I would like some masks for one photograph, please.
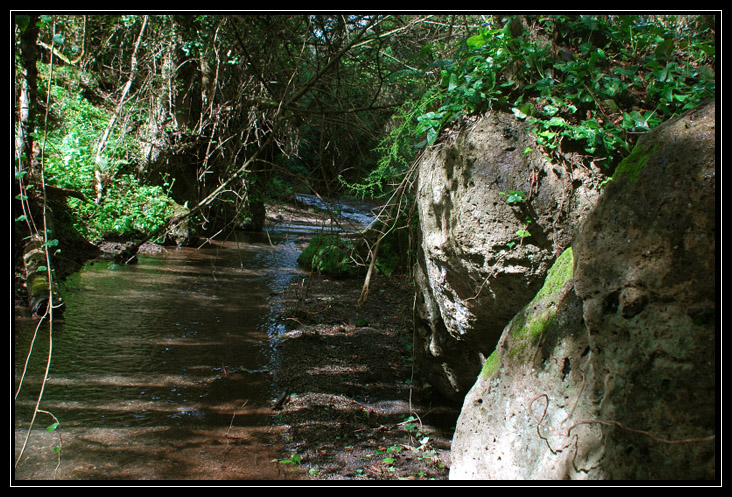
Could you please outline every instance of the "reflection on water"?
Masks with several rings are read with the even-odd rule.
[[[303,240],[274,234],[239,235],[234,239],[200,248],[170,248],[161,256],[140,256],[137,265],[118,266],[106,261],[90,265],[64,283],[65,321],[53,323],[53,361],[41,408],[53,413],[62,422],[59,432],[46,432],[52,418],[40,416],[21,464],[15,470],[16,479],[53,479],[57,456],[54,450],[61,436],[61,464],[56,477],[71,479],[283,478],[287,475],[270,460],[276,456],[273,429],[269,424],[272,377],[276,370],[276,351],[271,338],[282,326],[271,304],[272,295],[280,293],[298,273],[296,262]],[[27,376],[15,404],[15,455],[20,451],[41,383],[47,351],[47,327],[43,327],[35,345]],[[16,388],[36,323],[16,316],[14,333]]]

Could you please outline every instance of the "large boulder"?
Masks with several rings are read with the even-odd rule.
[[[594,419],[594,408],[579,400],[594,395],[592,370],[588,336],[582,319],[582,304],[575,294],[572,280],[573,252],[571,248],[566,250],[551,269],[544,285],[531,302],[518,313],[506,328],[496,349],[486,362],[477,380],[465,398],[452,443],[450,479],[560,479],[585,477],[592,472],[603,453],[600,449],[602,434],[599,426],[590,424],[573,425],[577,420]]]
[[[622,424],[603,428],[605,444],[603,464],[607,478],[714,478],[715,442],[664,443],[657,440],[704,440],[715,434],[716,302],[716,179],[715,103],[710,103],[669,122],[643,137],[617,172],[594,213],[588,219],[575,243],[577,295],[582,299],[600,400],[597,418]],[[650,435],[639,435],[623,427],[642,430]]]
[[[525,123],[508,114],[497,112],[481,119],[458,135],[424,154],[419,164],[417,201],[420,222],[421,244],[414,273],[417,296],[415,319],[417,360],[425,377],[444,396],[460,400],[473,383],[485,359],[494,349],[506,324],[537,292],[556,257],[570,245],[575,228],[596,203],[601,176],[589,169],[581,167],[569,168],[555,164],[539,152],[534,136]]]
[[[716,308],[715,108],[713,103],[674,119],[641,138],[630,156],[620,166],[578,234],[572,249],[557,261],[539,294],[507,326],[497,347],[465,399],[452,446],[451,479],[714,479],[716,430]],[[574,256],[574,274],[568,260]]]

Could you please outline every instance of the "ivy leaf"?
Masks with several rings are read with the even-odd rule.
[[[553,105],[545,105],[543,109],[544,113],[550,116],[554,116],[559,110],[559,108]]]
[[[641,115],[639,111],[635,110],[629,114],[624,112],[623,123],[623,129],[629,129],[638,128],[644,130],[648,130],[649,126],[647,121],[645,117]]]
[[[563,118],[558,116],[553,116],[547,123],[548,126],[553,126],[566,127],[567,123]]]
[[[478,49],[482,47],[487,44],[489,40],[482,33],[480,34],[469,37],[466,41],[466,44],[473,49]]]
[[[508,193],[504,192],[499,192],[499,195],[507,196],[507,200],[506,200],[508,204],[514,204],[522,202],[526,198],[526,194],[523,191],[509,190]]]
[[[448,91],[452,91],[453,90],[457,87],[459,86],[459,80],[457,74],[453,73],[452,73],[449,78]]]
[[[434,128],[430,128],[427,132],[427,143],[428,145],[432,145],[438,137],[438,133]]]
[[[512,107],[512,111],[515,116],[520,119],[524,119],[529,116],[520,109],[515,107],[513,109]]]
[[[543,131],[538,133],[540,136],[551,139],[551,138],[555,138],[557,135],[557,133],[555,132],[547,131]]]

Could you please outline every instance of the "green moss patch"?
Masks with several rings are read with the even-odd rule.
[[[574,261],[572,248],[570,247],[563,252],[555,261],[549,270],[543,286],[531,302],[536,303],[548,297],[556,299],[559,292],[573,275],[573,267]]]
[[[626,179],[628,183],[632,183],[636,181],[641,171],[642,171],[651,155],[655,153],[660,147],[654,147],[653,149],[649,149],[639,143],[634,148],[630,155],[625,158],[617,167],[613,175],[613,180],[616,180],[622,177]]]
[[[497,371],[499,367],[500,363],[500,357],[497,348],[486,360],[481,371],[480,375],[482,379],[488,379],[492,377]]]
[[[515,316],[511,324],[511,335],[513,339],[509,353],[510,357],[518,356],[525,349],[527,341],[533,345],[537,343],[546,329],[552,325],[556,317],[556,305],[559,299],[561,290],[573,275],[573,254],[571,246],[560,255],[549,270],[543,286],[530,303]]]

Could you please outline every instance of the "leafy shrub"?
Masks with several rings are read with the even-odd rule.
[[[532,29],[517,37],[511,35],[510,22],[499,28],[487,28],[468,38],[452,60],[440,61],[441,78],[436,107],[417,117],[416,134],[424,137],[424,144],[433,144],[444,127],[466,115],[478,113],[494,108],[510,109],[519,119],[528,119],[533,126],[539,143],[551,151],[557,149],[563,142],[576,143],[586,153],[605,160],[603,164],[611,168],[630,151],[634,133],[646,131],[677,113],[694,107],[715,95],[714,34],[710,28],[692,18],[669,16],[581,16],[535,16],[529,19]],[[558,39],[567,46],[560,47],[553,41]]]
[[[79,233],[94,241],[107,236],[127,237],[152,231],[164,223],[172,214],[172,203],[164,187],[143,184],[129,167],[135,163],[140,152],[139,145],[131,134],[124,133],[119,127],[113,130],[102,158],[102,165],[109,180],[103,201],[98,205],[91,201],[94,197],[96,143],[110,120],[110,114],[102,108],[95,106],[87,100],[75,89],[73,80],[63,68],[53,70],[55,78],[51,86],[51,112],[53,120],[45,141],[45,176],[49,184],[78,191],[90,201],[84,202],[74,198],[69,199],[73,228]],[[48,67],[40,64],[40,76],[48,80]]]
[[[354,248],[354,244],[351,241],[342,239],[336,235],[316,235],[312,239],[308,246],[303,251],[298,258],[298,263],[304,268],[317,271],[330,276],[340,278],[350,276],[357,274],[357,268],[350,256]]]

